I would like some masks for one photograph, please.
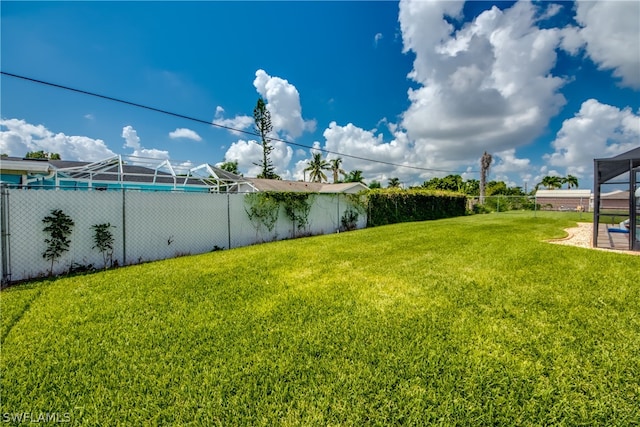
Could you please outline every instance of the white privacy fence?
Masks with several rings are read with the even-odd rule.
[[[2,188],[0,212],[1,241],[0,252],[3,284],[48,275],[52,263],[42,255],[47,248],[43,219],[57,209],[61,210],[73,220],[69,250],[54,262],[53,275],[62,274],[75,269],[104,267],[103,254],[94,247],[94,225],[109,223],[114,240],[113,262],[120,266],[249,245],[257,243],[308,235],[334,233],[340,229],[343,216],[347,210],[358,210],[349,197],[343,194],[314,194],[309,197],[310,208],[307,225],[300,228],[289,219],[282,206],[278,206],[278,217],[271,231],[254,220],[250,220],[247,212],[249,205],[245,194],[223,194],[117,191],[82,191],[15,189]],[[360,209],[356,223],[357,229],[366,226],[366,213]]]

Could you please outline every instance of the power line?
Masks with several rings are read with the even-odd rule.
[[[113,97],[50,82],[24,76],[3,71],[0,71],[0,74],[19,79],[64,90],[78,93],[147,110],[203,124],[220,128],[231,131],[248,135],[261,137],[261,135],[255,132],[235,128],[177,113]],[[418,166],[406,165],[380,160],[371,159],[359,156],[341,153],[321,148],[306,145],[277,138],[268,138],[273,141],[282,142],[286,144],[311,150],[315,150],[343,157],[392,166],[424,171],[431,172],[460,173],[478,172],[476,171],[457,171],[427,168]]]

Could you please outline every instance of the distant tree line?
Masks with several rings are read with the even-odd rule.
[[[425,181],[421,186],[427,189],[458,192],[473,197],[480,197],[480,181],[475,179],[465,180],[459,175],[448,175],[442,178],[435,177],[428,181]],[[502,181],[497,181],[488,181],[485,185],[485,196],[494,196],[498,195],[509,196],[522,196],[526,195],[525,191],[520,186],[512,187],[508,187],[506,183]]]
[[[38,151],[33,151],[27,152],[27,153],[24,158],[27,159],[36,159],[57,160],[61,160],[61,158],[60,154],[56,153],[49,153],[42,150]]]

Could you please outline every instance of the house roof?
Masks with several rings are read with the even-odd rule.
[[[208,165],[215,173],[219,179],[231,181],[243,181],[244,179],[242,176],[238,175],[232,173],[208,164]]]
[[[254,178],[245,178],[245,180],[253,184],[256,189],[260,191],[278,191],[301,192],[332,193],[352,193],[368,189],[365,185],[359,182],[353,183],[343,183],[335,184],[311,182],[278,180]]]
[[[31,171],[39,173],[47,173],[51,168],[50,164],[46,160],[32,159],[25,159],[17,157],[2,157],[0,160],[0,170],[7,170],[22,171],[26,170],[31,172]]]
[[[610,158],[600,159],[596,159],[594,160],[598,183],[604,183],[628,171],[633,168],[640,167],[640,146],[629,151]]]
[[[607,193],[601,193],[601,198],[604,199],[613,199],[628,200],[629,198],[629,191],[621,190],[617,190]]]
[[[369,190],[367,186],[359,182],[352,182],[350,183],[324,184],[320,191],[320,193],[353,193],[365,190]]]
[[[561,198],[587,198],[591,197],[591,190],[587,189],[586,190],[578,189],[565,189],[567,190],[559,189],[553,190],[536,190],[536,197]]]

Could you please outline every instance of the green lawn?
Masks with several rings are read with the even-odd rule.
[[[526,213],[492,214],[389,226],[249,247],[140,265],[94,274],[17,286],[1,292],[1,413],[4,420],[21,413],[66,415],[75,425],[428,425],[632,425],[640,422],[640,257],[544,243],[544,239],[562,237],[564,228],[576,224],[566,215]]]

